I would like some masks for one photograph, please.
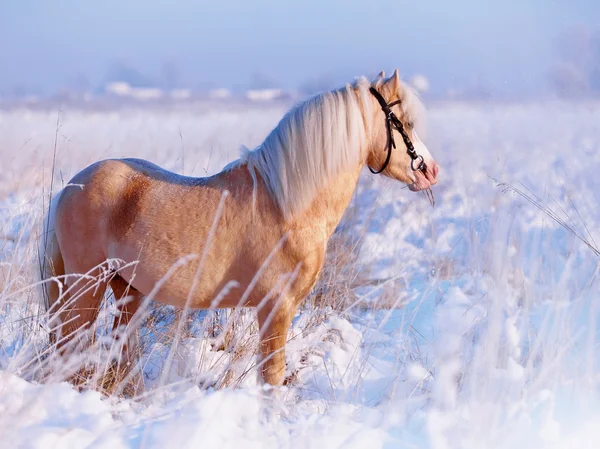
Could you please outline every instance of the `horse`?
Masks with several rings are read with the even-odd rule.
[[[415,91],[401,80],[397,69],[388,79],[382,71],[373,81],[363,76],[337,89],[325,92],[293,105],[260,145],[252,150],[242,147],[241,156],[215,175],[197,178],[178,175],[142,159],[107,159],[96,162],[76,174],[54,198],[45,222],[41,275],[44,282],[46,308],[58,352],[67,357],[73,338],[94,324],[107,287],[112,289],[118,308],[113,328],[129,327],[143,299],[149,295],[164,304],[193,309],[256,307],[259,330],[259,381],[276,387],[283,384],[285,372],[285,343],[296,309],[316,283],[324,264],[327,244],[348,206],[364,166],[387,177],[403,182],[414,192],[428,189],[437,182],[439,167],[416,132],[423,116],[424,106]],[[118,270],[109,267],[111,276],[102,275],[115,259],[124,263]]]

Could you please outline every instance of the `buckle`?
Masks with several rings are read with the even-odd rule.
[[[423,171],[425,167],[424,159],[422,155],[417,155],[417,157],[411,160],[411,169],[414,171],[419,171],[419,170]],[[416,161],[420,161],[417,167],[415,169],[415,163]]]

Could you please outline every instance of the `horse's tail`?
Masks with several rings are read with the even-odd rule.
[[[44,218],[43,225],[43,232],[40,240],[39,249],[39,260],[42,296],[45,310],[49,315],[48,326],[51,332],[51,343],[55,337],[53,329],[57,323],[53,323],[54,314],[58,313],[58,304],[56,304],[63,294],[63,285],[65,272],[63,259],[59,243],[56,236],[55,227],[57,207],[62,191],[61,191],[51,199],[49,210]]]

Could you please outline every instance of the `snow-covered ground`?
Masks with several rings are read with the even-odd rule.
[[[77,112],[64,110],[57,123],[57,113],[25,111],[0,112],[0,438],[5,448],[255,447],[458,448],[597,448],[600,435],[599,363],[596,356],[600,337],[597,326],[600,287],[597,282],[600,211],[600,103],[547,102],[520,104],[436,104],[429,109],[428,146],[441,167],[440,182],[434,189],[437,204],[432,208],[424,195],[410,192],[400,184],[366,172],[360,182],[353,208],[340,233],[359,244],[350,247],[352,268],[330,278],[346,286],[347,310],[326,312],[319,321],[310,306],[300,312],[289,335],[287,358],[291,384],[276,394],[259,390],[253,371],[222,388],[211,388],[233,363],[231,354],[210,345],[210,338],[185,337],[170,373],[160,377],[160,364],[169,348],[155,342],[146,371],[146,392],[133,399],[106,398],[96,391],[77,392],[66,383],[37,383],[30,362],[46,342],[34,287],[35,247],[56,138],[56,182],[58,186],[90,162],[112,156],[144,157],[177,172],[200,176],[214,173],[238,156],[239,145],[256,146],[284,113],[282,106],[249,110]],[[251,364],[251,353],[236,364],[237,374]],[[240,341],[247,327],[239,327]]]

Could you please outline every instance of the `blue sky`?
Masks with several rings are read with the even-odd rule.
[[[101,79],[111,61],[122,60],[150,75],[158,76],[164,62],[169,59],[177,65],[181,80],[187,85],[245,86],[256,73],[264,74],[286,87],[295,87],[307,80],[326,76],[340,83],[359,75],[397,67],[404,76],[419,72],[427,75],[438,90],[480,83],[505,91],[522,91],[540,89],[552,58],[552,42],[561,30],[577,24],[600,28],[600,3],[593,0],[514,0],[496,1],[474,0],[351,1],[323,0],[288,1],[110,0],[99,1],[69,0],[0,0],[0,91],[19,85],[38,88],[46,91],[58,88],[82,74],[94,84]]]

